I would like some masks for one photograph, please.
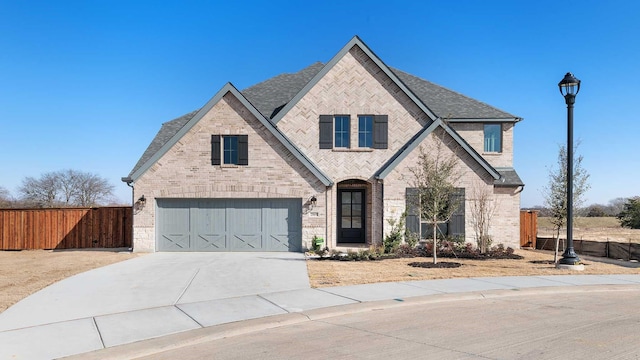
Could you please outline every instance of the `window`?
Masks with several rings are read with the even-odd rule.
[[[212,165],[248,165],[248,135],[212,135]]]
[[[320,115],[319,120],[319,148],[323,149],[346,148],[350,147],[350,115]],[[358,146],[363,148],[384,149],[388,148],[388,115],[360,115],[358,118]]]
[[[358,135],[358,146],[362,148],[371,148],[373,143],[373,116],[359,116]]]
[[[497,153],[502,152],[501,142],[502,138],[502,128],[501,124],[484,124],[484,152],[493,152]]]
[[[223,136],[223,164],[233,164],[238,165],[238,136]]]
[[[422,238],[430,238],[433,234],[433,224],[426,220],[420,218],[420,192],[418,188],[406,188],[406,230],[411,233],[420,234]],[[449,201],[451,203],[456,204],[456,209],[447,223],[439,223],[437,227],[442,235],[465,238],[465,188],[456,188]]]
[[[335,135],[334,139],[336,148],[349,148],[350,144],[350,116],[335,116]]]

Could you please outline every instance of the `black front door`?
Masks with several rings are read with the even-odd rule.
[[[343,189],[338,191],[338,202],[340,205],[338,208],[338,242],[343,243],[365,243],[365,189]]]

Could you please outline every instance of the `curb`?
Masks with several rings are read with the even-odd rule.
[[[108,348],[71,356],[64,359],[133,359],[148,356],[216,340],[247,334],[290,325],[359,313],[402,307],[408,307],[447,302],[490,300],[537,295],[570,294],[583,293],[633,291],[640,292],[640,286],[632,284],[626,285],[592,285],[574,286],[563,288],[553,287],[495,290],[465,293],[428,295],[401,299],[397,299],[358,303],[284,314],[224,324],[183,332],[166,336]]]

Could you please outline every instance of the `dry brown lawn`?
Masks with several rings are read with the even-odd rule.
[[[611,241],[625,243],[629,242],[636,243],[640,243],[640,229],[634,229],[622,228],[617,218],[611,217],[575,217],[574,222],[573,239],[578,240],[603,241]],[[538,217],[538,237],[555,237],[552,224],[549,217]],[[561,237],[566,235],[566,231],[564,228],[561,232]]]
[[[71,250],[58,251],[46,250],[27,250],[23,251],[0,251],[0,313],[25,297],[55,282],[82,272],[139,256],[137,253],[93,250],[89,251]]]
[[[341,286],[382,282],[422,280],[471,277],[517,276],[576,274],[640,274],[640,268],[631,268],[588,260],[584,261],[585,271],[557,270],[553,264],[536,264],[531,261],[548,261],[553,260],[553,253],[525,250],[516,250],[516,254],[524,256],[523,260],[474,260],[441,258],[440,261],[458,262],[464,265],[457,268],[426,269],[409,266],[408,263],[419,261],[430,261],[430,258],[414,258],[392,259],[376,261],[352,261],[308,260],[307,265],[309,272],[311,286],[315,288],[333,286]]]
[[[552,275],[573,273],[580,274],[640,274],[640,268],[631,268],[585,260],[585,270],[581,272],[573,272],[565,270],[558,270],[551,264],[535,264],[530,261],[548,261],[553,259],[552,254],[534,251],[516,250],[517,254],[524,256],[524,260],[488,260],[440,259],[440,261],[454,261],[464,264],[458,268],[432,269],[410,267],[408,263],[418,261],[431,261],[425,258],[392,259],[377,261],[328,261],[308,260],[307,264],[312,287],[340,286],[381,282],[490,276]],[[85,271],[136,257],[142,254],[110,251],[91,251],[69,250],[64,251],[32,250],[30,251],[0,251],[0,312],[27,296],[57,281]]]

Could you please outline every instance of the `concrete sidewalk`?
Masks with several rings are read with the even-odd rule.
[[[573,275],[454,279],[373,284],[315,289],[310,288],[303,254],[287,253],[229,254],[175,254],[157,253],[83,273],[57,283],[23,300],[0,315],[0,358],[48,359],[68,356],[217,325],[292,313],[302,313],[324,308],[341,309],[341,305],[357,304],[385,300],[402,301],[407,298],[472,292],[479,293],[501,290],[515,290],[529,288],[563,288],[590,285],[640,285],[640,275]]]

